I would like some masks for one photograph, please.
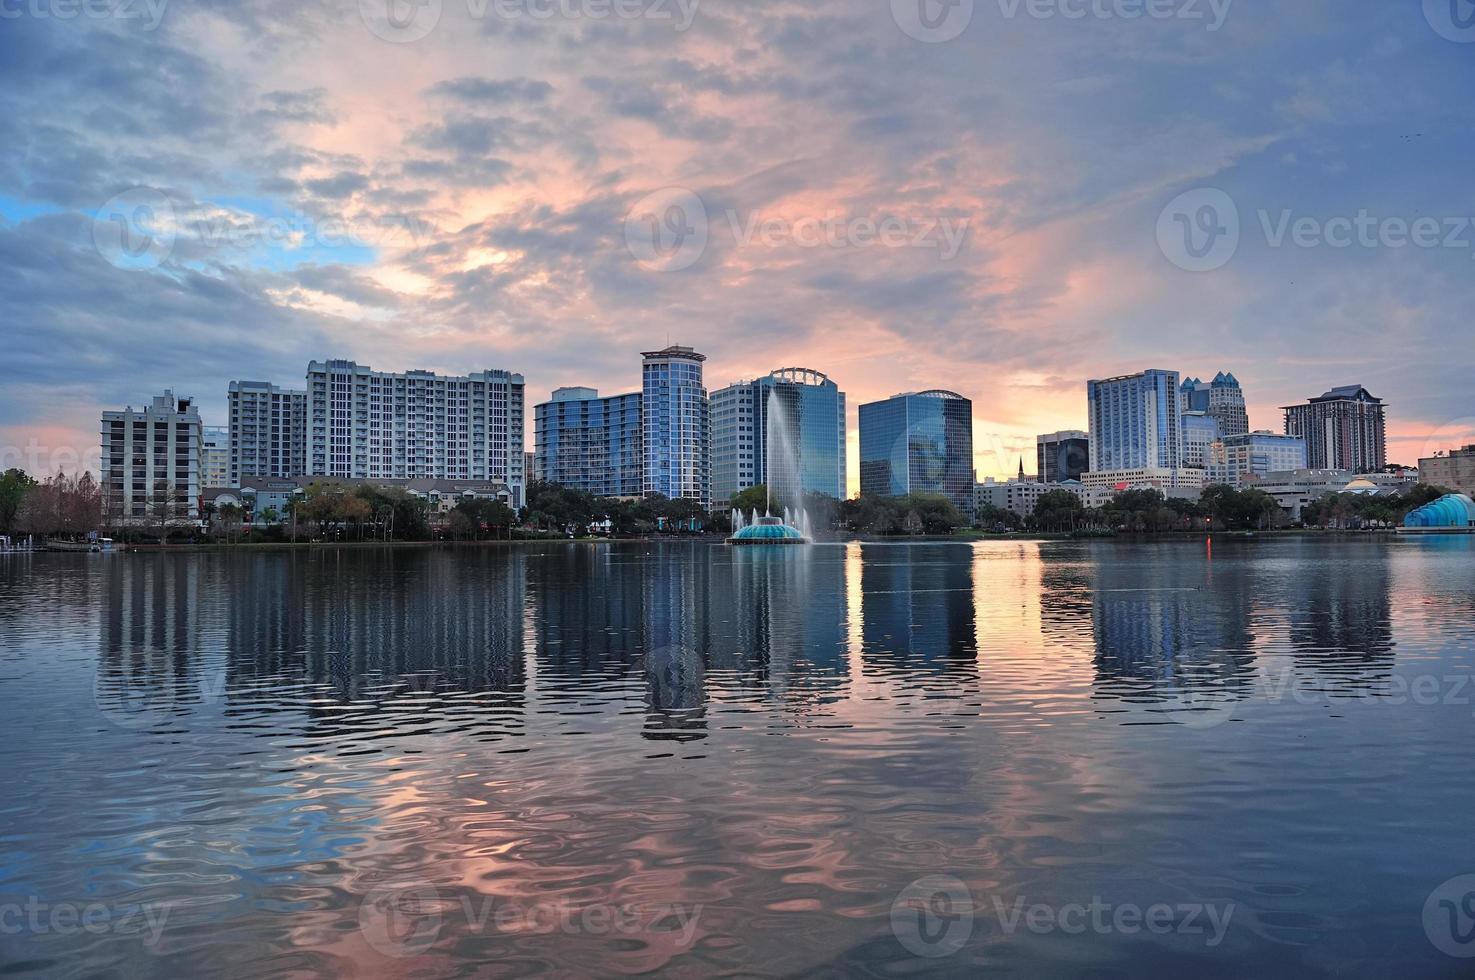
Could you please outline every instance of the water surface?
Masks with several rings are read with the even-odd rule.
[[[1474,870],[1475,540],[1306,540],[852,545],[764,550],[697,544],[0,557],[0,694],[9,772],[0,797],[0,963],[13,976],[405,976],[659,973],[676,976],[1455,976],[1475,963],[1447,953],[1475,953],[1475,881],[1440,886]]]

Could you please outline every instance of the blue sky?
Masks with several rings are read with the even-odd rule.
[[[534,402],[565,383],[628,391],[638,383],[638,352],[672,339],[707,352],[710,387],[796,363],[830,373],[856,405],[903,390],[944,386],[974,398],[979,475],[1008,474],[1039,433],[1083,424],[1085,379],[1153,366],[1205,377],[1231,369],[1245,385],[1255,426],[1279,428],[1278,407],[1341,384],[1363,383],[1388,401],[1396,458],[1475,440],[1468,374],[1475,357],[1475,198],[1468,165],[1474,156],[1475,6],[1468,0],[1153,0],[1034,0],[811,2],[433,0],[385,19],[385,0],[162,2],[64,18],[65,0],[29,0],[0,20],[0,314],[7,342],[0,423],[2,462],[46,470],[94,455],[98,413],[171,389],[199,397],[209,422],[221,424],[230,379],[299,382],[309,358],[350,357],[383,369],[520,370]],[[1195,258],[1182,234],[1209,235]]]

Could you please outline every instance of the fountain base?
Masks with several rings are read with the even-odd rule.
[[[753,525],[742,528],[726,541],[731,545],[796,545],[811,543],[797,528],[785,523],[780,517],[761,517]]]

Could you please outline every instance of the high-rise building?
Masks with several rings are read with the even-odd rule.
[[[860,407],[861,496],[895,496],[918,493],[946,495],[964,515],[973,513],[974,484],[971,400],[952,391],[934,390],[916,393],[906,393]]]
[[[144,409],[103,412],[101,423],[102,475],[101,486],[104,519],[123,523],[146,520],[198,518],[202,484],[203,425],[192,398],[180,398],[167,390]]]
[[[1184,411],[1180,418],[1180,425],[1183,436],[1183,466],[1206,470],[1209,464],[1212,445],[1221,439],[1221,432],[1218,421],[1205,411]]]
[[[670,346],[661,351],[644,352],[642,400],[642,448],[644,455],[642,490],[644,495],[661,494],[670,498],[698,499],[704,507],[711,507],[710,468],[711,462],[710,405],[703,379],[704,356],[690,347]]]
[[[1136,374],[1087,382],[1090,449],[1090,472],[1149,470],[1175,471],[1183,466],[1183,453],[1179,381],[1177,371],[1147,370]]]
[[[756,485],[768,485],[776,499],[793,502],[803,493],[819,493],[842,500],[847,496],[846,469],[845,396],[833,381],[820,372],[804,368],[782,368],[756,380],[739,382],[712,393],[712,493],[716,508],[725,508],[736,493]],[[770,446],[776,443],[785,451],[770,453]]]
[[[1236,377],[1231,373],[1219,372],[1210,383],[1193,377],[1184,381],[1180,388],[1183,412],[1204,412],[1217,422],[1221,434],[1227,436],[1249,433],[1249,424],[1246,403],[1242,389]]]
[[[1238,487],[1252,480],[1263,479],[1268,473],[1307,469],[1307,453],[1305,441],[1298,437],[1262,431],[1226,436],[1222,440],[1229,484]]]
[[[419,479],[497,481],[507,485],[514,508],[525,504],[524,378],[500,369],[463,376],[445,376],[423,371],[384,374],[350,361],[311,362],[307,373],[308,437],[307,474],[355,479]]]
[[[204,426],[202,432],[201,488],[221,488],[230,486],[230,445],[229,428],[222,426]]]
[[[1037,435],[1037,478],[1044,483],[1057,483],[1067,481],[1079,481],[1080,475],[1089,469],[1090,440],[1087,432],[1076,430]]]
[[[283,478],[307,474],[307,396],[305,391],[282,388],[268,382],[252,381],[232,381],[229,386],[229,450],[230,464],[228,480],[223,486],[240,487],[243,479],[254,477]]]
[[[635,498],[642,494],[642,394],[634,393],[601,398],[596,388],[566,387],[553,391],[551,401],[535,406],[535,470],[540,479],[600,496]]]
[[[1333,389],[1305,404],[1285,407],[1285,433],[1306,440],[1308,468],[1349,470],[1355,473],[1369,473],[1382,470],[1386,464],[1386,420],[1384,403],[1360,385],[1349,385]]]

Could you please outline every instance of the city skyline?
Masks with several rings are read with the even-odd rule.
[[[1037,454],[1039,438],[1050,433],[1037,433],[1028,437],[1027,443],[1011,434],[1001,439],[999,433],[980,430],[976,411],[973,416],[975,477],[979,481],[1008,479],[1015,476],[1020,461],[1027,458],[1033,461]],[[860,481],[859,439],[860,435],[859,405],[851,398],[846,413],[844,432],[848,487],[852,496],[859,493]],[[1419,458],[1427,458],[1457,450],[1467,444],[1460,442],[1458,436],[1431,434],[1420,447],[1420,455],[1406,460],[1396,455],[1395,441],[1391,436],[1387,440],[1387,462],[1415,466]],[[185,392],[200,413],[205,430],[219,430],[228,434],[231,426],[215,424],[214,417],[198,407],[208,400],[190,391],[188,385],[157,385],[136,400],[143,407],[162,390]],[[225,418],[230,421],[234,413],[232,405],[238,390],[243,387],[253,391],[262,386],[268,391],[288,395],[293,394],[291,384],[281,385],[275,380],[264,381],[233,379],[228,383]],[[1255,420],[1263,411],[1257,412],[1254,399],[1245,398],[1250,424],[1247,434],[1285,434],[1286,405],[1273,410],[1281,416],[1281,423],[1261,425]],[[1193,379],[1180,372],[1169,372],[1177,374],[1184,389],[1180,393],[1178,414],[1184,423],[1191,421],[1190,416],[1200,413],[1189,408],[1187,387]],[[533,411],[526,411],[524,426],[524,443],[530,458],[536,443],[538,425]],[[1087,387],[1080,425],[1063,431],[1090,431],[1090,386],[1101,381],[1086,380],[1081,383]],[[11,446],[6,449],[14,458],[0,461],[0,470],[18,465],[25,470],[24,447]],[[557,401],[557,392],[600,391],[588,385],[571,385],[553,389],[547,401]],[[1204,463],[1191,461],[1188,435],[1187,431],[1180,436],[1183,444],[1182,462],[1185,466],[1202,467]],[[743,378],[725,386],[705,385],[709,396],[733,385],[752,384],[753,378]],[[404,369],[391,368],[383,374],[411,375],[428,373],[429,369],[420,368]],[[1132,377],[1145,371],[1149,374],[1161,369],[1144,368],[1134,373],[1105,378],[1104,381],[1117,381]],[[97,474],[103,468],[94,439],[92,471]],[[630,392],[622,391],[616,396],[595,394],[606,400],[640,394],[638,389]],[[897,392],[874,401],[882,402],[913,393]],[[987,469],[978,465],[980,460],[992,460],[998,469]],[[101,408],[102,413],[120,411],[119,405]],[[453,370],[447,373],[431,372],[443,377],[455,377],[459,373]],[[1308,395],[1302,402],[1315,402],[1322,396]],[[1239,381],[1230,372],[1229,377],[1235,384],[1235,390],[1239,391]],[[536,391],[539,386],[535,380],[525,384]],[[538,399],[529,397],[529,409],[534,403],[543,404]],[[529,472],[524,475],[524,482],[530,482],[534,476]],[[1338,387],[1357,389],[1365,386],[1353,384]],[[770,376],[772,371],[756,374],[759,379]],[[297,475],[309,475],[310,466]],[[671,349],[689,349],[675,344]],[[63,465],[62,469],[73,473],[72,468]],[[315,362],[308,362],[309,374]],[[959,393],[972,400],[967,391]],[[37,473],[47,473],[46,469],[37,469]],[[1388,421],[1397,422],[1395,415]],[[131,408],[134,402],[124,402]],[[65,457],[71,459],[71,454],[66,452]],[[979,442],[987,444],[980,449]],[[263,476],[272,474],[261,472]]]
[[[455,3],[423,39],[381,38],[355,8],[169,5],[158,23],[28,17],[7,20],[0,43],[8,137],[0,148],[0,256],[14,274],[0,292],[0,320],[11,327],[0,443],[18,465],[34,440],[43,472],[68,448],[90,453],[97,416],[166,387],[195,393],[206,419],[224,422],[226,384],[239,377],[292,381],[298,364],[339,350],[386,370],[448,373],[513,364],[543,390],[572,385],[628,390],[627,353],[682,342],[708,354],[712,388],[789,363],[820,365],[849,395],[850,482],[857,478],[856,406],[903,391],[945,387],[975,400],[978,473],[1007,476],[1038,434],[1082,425],[1078,381],[1160,364],[1190,377],[1231,369],[1244,383],[1252,429],[1279,429],[1277,409],[1337,385],[1360,383],[1390,400],[1389,458],[1404,461],[1475,440],[1461,369],[1475,357],[1463,320],[1471,301],[1470,248],[1397,247],[1391,234],[1337,248],[1332,222],[1469,216],[1467,104],[1447,98],[1468,80],[1468,46],[1450,42],[1414,3],[1235,5],[1221,22],[1006,17],[984,4],[959,36],[938,44],[912,37],[885,6],[701,5],[689,20],[469,22]],[[1171,249],[1175,199],[1216,190],[1238,208],[1238,249],[1223,265],[1199,271]],[[686,267],[647,260],[629,238],[652,197],[675,187],[706,217],[706,248]],[[110,221],[151,201],[174,216],[166,248],[129,257]],[[855,222],[891,216],[915,226],[888,247]],[[1325,240],[1278,229],[1311,217],[1325,224]],[[1408,132],[1409,99],[1428,122]]]

